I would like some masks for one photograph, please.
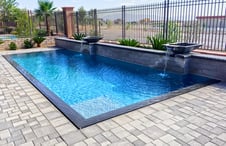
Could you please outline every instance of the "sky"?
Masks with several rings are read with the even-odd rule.
[[[129,6],[133,5],[137,5],[146,4],[150,3],[150,1],[157,1],[155,0],[50,0],[53,1],[55,8],[56,6],[59,10],[62,7],[67,6],[74,7],[75,10],[81,7],[82,5],[86,10],[95,9],[93,8],[100,9],[111,8],[120,7],[123,5]],[[21,8],[25,8],[29,10],[33,10],[37,8],[38,8],[37,0],[17,0],[18,6]]]

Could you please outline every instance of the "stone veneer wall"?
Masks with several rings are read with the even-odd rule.
[[[17,46],[18,49],[24,48],[24,40],[25,40],[30,38],[17,38],[19,39],[11,40],[5,40],[3,44],[0,44],[0,50],[5,50],[9,49],[8,45],[12,42],[15,42]],[[41,47],[44,47],[55,46],[55,37],[53,36],[48,36],[50,37],[46,37],[46,39],[41,45]],[[36,47],[35,45],[34,47]]]

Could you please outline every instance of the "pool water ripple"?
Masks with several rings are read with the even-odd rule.
[[[162,95],[172,91],[198,83],[204,82],[209,79],[203,77],[192,75],[184,75],[168,72],[166,77],[161,76],[162,71],[137,65],[119,61],[99,56],[93,57],[62,49],[62,50],[49,51],[45,52],[12,55],[11,58],[18,64],[60,98],[68,105],[74,109],[86,119],[120,108]]]

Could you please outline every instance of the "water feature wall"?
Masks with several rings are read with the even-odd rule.
[[[96,53],[97,48],[95,44],[96,43],[90,43],[90,44],[84,41],[75,40],[64,38],[62,38],[58,39],[60,38],[56,39],[56,46],[59,47],[72,50],[78,52],[87,53],[91,55],[95,55]]]
[[[226,81],[226,56],[220,56],[212,55],[202,54],[194,53],[196,54],[192,54],[192,56],[190,60],[188,68],[189,68],[189,72],[195,74],[205,76],[212,78],[221,80]]]
[[[226,57],[220,57],[201,54],[193,53],[189,55],[184,55],[178,54],[173,57],[169,57],[167,65],[167,71],[172,71],[182,73],[191,73],[212,78],[226,81]],[[165,65],[165,52],[156,50],[138,48],[118,45],[102,43],[95,43],[96,50],[96,54],[98,55],[107,57],[123,61],[142,65],[157,68],[163,70]],[[69,39],[63,38],[56,38],[55,42],[57,47],[68,49],[80,52],[81,41],[77,41]],[[88,44],[83,44],[83,47],[89,47]]]
[[[163,70],[163,69],[165,65],[165,51],[154,50],[148,49],[144,49],[119,45],[102,43],[95,43],[97,44],[92,44],[95,49],[97,55],[103,56],[123,61],[141,65],[156,68]],[[82,41],[73,40],[64,38],[56,38],[56,46],[62,48],[73,50],[77,52],[82,52],[85,50],[89,50],[90,52],[90,45]],[[186,69],[184,69],[185,62],[185,58],[187,63],[188,57],[182,55],[174,57],[169,57],[168,61],[167,65],[168,63],[167,71],[172,71],[182,73],[187,73]]]
[[[164,55],[166,54],[165,51],[154,50],[148,49],[144,49],[132,47],[123,46],[119,45],[115,45],[102,43],[98,43],[97,48],[98,48],[97,53],[99,55],[128,62],[132,63],[146,66],[156,68],[163,70],[164,69],[166,56]],[[168,58],[167,69],[168,71],[172,71],[182,73],[184,73],[184,63],[185,57],[183,56],[178,56],[176,57],[170,57]]]
[[[86,43],[83,43],[81,46],[82,41],[75,40],[64,38],[56,38],[55,40],[55,44],[58,48],[59,47],[67,49],[73,50],[77,52],[82,52],[83,49],[86,49],[90,46]],[[81,48],[82,45],[82,50]]]

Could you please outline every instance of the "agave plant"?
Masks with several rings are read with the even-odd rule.
[[[86,36],[86,34],[84,33],[75,33],[74,35],[73,33],[73,38],[76,40],[82,40],[84,36],[85,38]]]
[[[165,50],[165,47],[162,45],[167,43],[170,42],[160,37],[152,37],[148,36],[147,39],[148,43],[150,43],[151,44],[153,49],[160,50]]]
[[[137,40],[133,39],[123,39],[119,40],[119,42],[120,45],[131,46],[136,47],[140,46],[140,44]]]
[[[32,48],[33,47],[33,43],[32,39],[28,39],[24,40],[24,47],[27,48]]]
[[[37,45],[37,47],[40,47],[40,44],[46,39],[43,37],[37,36],[33,38],[34,43],[38,44]]]
[[[17,46],[15,42],[11,42],[9,45],[9,50],[16,50],[17,48]]]

